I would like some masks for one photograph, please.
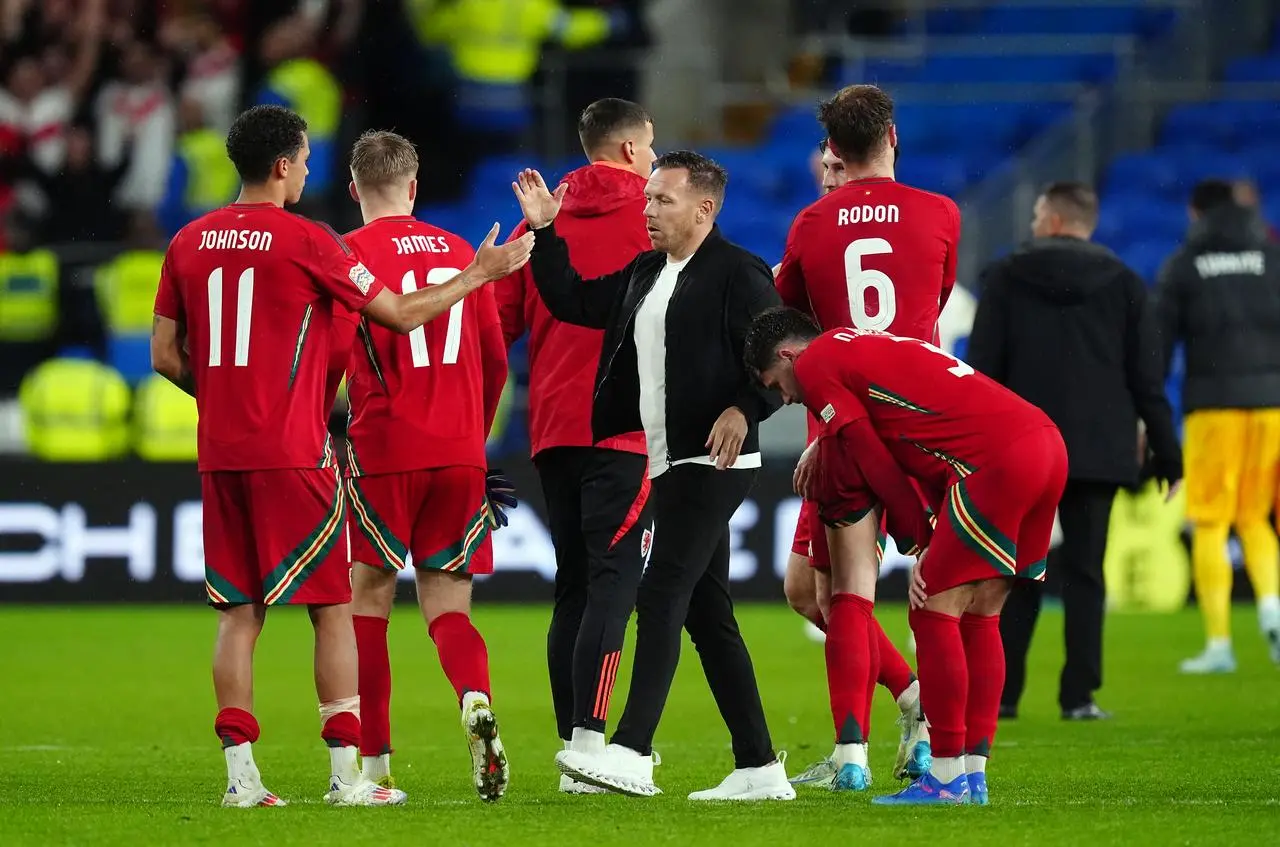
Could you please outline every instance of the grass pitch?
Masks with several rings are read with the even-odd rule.
[[[654,776],[666,793],[648,801],[615,796],[569,797],[556,793],[555,738],[545,671],[546,607],[488,607],[476,614],[490,647],[497,712],[513,770],[508,796],[494,806],[480,803],[473,790],[456,704],[414,608],[398,607],[392,627],[394,771],[410,802],[393,809],[329,809],[321,801],[328,772],[311,682],[309,625],[298,609],[274,612],[258,649],[256,711],[264,731],[256,755],[268,786],[292,803],[285,809],[223,810],[217,806],[224,779],[223,761],[211,728],[214,711],[209,671],[214,614],[203,608],[0,608],[0,845],[95,844],[327,844],[566,845],[924,843],[941,839],[967,845],[1227,844],[1280,842],[1280,672],[1267,659],[1249,608],[1236,610],[1237,675],[1195,679],[1176,674],[1176,662],[1200,648],[1201,631],[1193,610],[1174,615],[1113,615],[1107,628],[1107,683],[1099,699],[1117,718],[1102,724],[1060,722],[1055,703],[1061,636],[1061,615],[1043,615],[1021,719],[1002,724],[989,774],[993,804],[987,808],[907,809],[872,807],[869,798],[807,790],[793,803],[706,806],[688,803],[686,793],[716,784],[733,767],[727,737],[689,644],[655,745],[665,760]],[[803,637],[799,618],[781,606],[742,606],[739,616],[756,664],[775,744],[789,751],[791,774],[829,750],[831,731],[823,674],[823,650]],[[873,728],[873,794],[890,790],[896,710],[887,695],[878,697]],[[884,607],[880,614],[894,640],[905,640],[905,610]],[[613,718],[620,714],[628,680],[621,677]]]

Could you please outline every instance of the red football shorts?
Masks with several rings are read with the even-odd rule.
[[[967,583],[998,577],[1021,577],[1043,581],[1056,510],[1067,479],[1067,453],[1057,428],[1045,427],[1022,436],[1002,450],[999,461],[985,466],[950,485],[942,501],[941,514],[924,560],[922,575],[930,595]]]
[[[424,570],[441,570],[467,574],[490,574],[494,568],[485,490],[485,470],[476,467],[456,466],[348,478],[352,547],[352,559],[356,562],[398,571],[404,568],[410,554],[414,567]]]
[[[337,468],[202,472],[203,528],[207,595],[210,605],[223,606],[251,603],[329,605],[351,601],[350,548],[346,531],[345,496]]]
[[[793,537],[792,552],[808,558],[810,567],[826,570],[830,568],[830,558],[825,529],[819,517],[819,511],[816,503],[809,500],[803,500],[797,521],[796,529]]]

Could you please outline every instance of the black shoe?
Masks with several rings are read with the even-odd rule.
[[[1016,705],[1010,705],[1001,703],[999,707],[998,718],[1001,720],[1012,720],[1017,718],[1018,714],[1018,710]]]
[[[1062,720],[1079,721],[1086,721],[1107,720],[1112,717],[1111,713],[1104,711],[1092,701],[1083,705],[1069,709],[1063,709],[1061,714]]]

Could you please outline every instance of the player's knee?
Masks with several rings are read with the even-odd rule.
[[[1012,586],[1012,580],[1000,578],[982,581],[973,590],[973,595],[966,613],[977,616],[999,616]]]
[[[352,565],[352,614],[364,616],[389,617],[393,606],[395,596],[397,573],[383,568],[357,563]]]
[[[415,578],[420,607],[428,626],[438,618],[450,613],[459,613],[469,616],[471,611],[472,582],[470,575],[445,571],[419,570],[415,572]]]
[[[792,559],[789,563],[784,578],[784,594],[790,607],[798,614],[808,619],[812,620],[815,614],[820,614],[814,588],[814,583],[811,575],[801,573],[800,568],[809,569],[808,561],[793,554]],[[793,567],[797,559],[799,564]],[[811,577],[806,580],[805,576]]]

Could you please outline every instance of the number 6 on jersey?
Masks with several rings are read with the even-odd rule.
[[[441,364],[457,364],[461,341],[464,300],[460,300],[450,307]],[[413,367],[428,367],[430,363],[424,327],[418,327],[409,333]],[[438,285],[446,283],[462,271],[455,268],[433,268],[426,273],[425,285]],[[419,289],[413,270],[405,271],[401,281],[402,294],[409,294]]]
[[[868,331],[887,331],[892,326],[897,310],[894,286],[888,275],[880,270],[862,268],[862,259],[867,256],[892,253],[892,248],[888,241],[882,238],[861,238],[850,243],[844,253],[845,271],[849,298],[850,316],[856,328]],[[868,314],[866,296],[868,289],[876,291],[878,302],[878,310],[874,315]]]

